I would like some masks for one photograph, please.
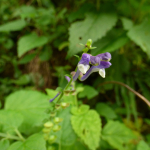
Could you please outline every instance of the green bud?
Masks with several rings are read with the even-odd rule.
[[[91,47],[92,43],[92,40],[90,39],[88,39],[86,45],[88,46],[86,47]]]
[[[53,127],[54,124],[51,122],[49,121],[45,123],[44,126],[44,127],[49,128]]]
[[[53,128],[53,131],[56,132],[60,130],[61,128],[61,126],[57,125],[56,124]]]
[[[48,141],[50,144],[54,142],[55,141],[57,137],[54,135],[50,135],[50,136],[48,140]]]
[[[58,117],[55,117],[54,120],[55,123],[59,123],[62,122],[63,119]]]
[[[63,102],[62,101],[61,106],[64,110],[66,108],[71,104],[68,103]]]
[[[43,133],[48,133],[52,130],[49,128],[43,128],[42,132],[43,130]]]

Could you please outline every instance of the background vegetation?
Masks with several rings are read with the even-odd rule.
[[[3,150],[36,150],[61,150],[85,150],[92,149],[109,150],[113,149],[124,150],[150,150],[150,110],[147,104],[141,98],[137,96],[125,87],[127,85],[142,95],[150,101],[150,16],[150,0],[82,0],[78,1],[64,0],[57,1],[51,0],[0,0],[0,110],[0,149]],[[47,143],[41,132],[43,125],[48,119],[52,110],[48,100],[54,97],[57,92],[53,91],[59,86],[64,87],[67,82],[64,77],[65,74],[70,74],[76,67],[78,60],[74,55],[76,54],[81,55],[83,47],[78,44],[81,43],[85,44],[90,37],[93,41],[92,45],[98,48],[91,51],[92,55],[96,55],[100,53],[109,52],[112,54],[111,67],[106,70],[106,78],[104,79],[97,74],[93,74],[84,82],[76,81],[76,96],[71,95],[62,97],[64,101],[71,104],[68,108],[60,110],[56,115],[64,119],[61,124],[61,130],[50,135],[57,135],[55,142],[53,136]],[[75,99],[78,99],[78,110],[73,109]]]

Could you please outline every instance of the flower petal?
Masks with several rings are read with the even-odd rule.
[[[83,52],[81,59],[78,64],[80,64],[89,65],[90,59],[90,54],[84,53]]]
[[[104,79],[105,77],[105,69],[103,68],[104,69],[100,69],[99,71],[100,77],[101,75]]]
[[[90,67],[89,65],[78,64],[78,69],[84,74],[87,72]]]
[[[60,95],[60,92],[58,93],[57,94],[54,98],[49,100],[49,102],[51,102]]]
[[[105,61],[110,61],[111,57],[111,54],[107,52],[105,53],[103,53],[96,56],[100,58],[100,60]]]

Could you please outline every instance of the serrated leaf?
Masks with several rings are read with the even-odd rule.
[[[48,42],[48,38],[44,36],[40,36],[39,38],[39,35],[38,37],[36,33],[32,33],[21,37],[18,42],[18,46],[17,50],[18,52],[18,57],[20,57],[28,51],[34,48],[42,46]]]
[[[79,107],[74,107],[76,106],[72,107],[71,112],[73,115],[80,115],[84,114],[89,111],[89,107],[90,109],[89,105],[82,105]]]
[[[42,134],[35,134],[31,136],[24,142],[19,142],[21,141],[13,143],[8,149],[9,150],[46,150],[46,143],[44,139]]]
[[[129,19],[124,17],[121,17],[121,19],[123,26],[124,29],[127,30],[131,29],[133,27],[133,23],[132,20]]]
[[[123,124],[117,121],[109,121],[104,127],[102,131],[102,136],[103,140],[107,141],[109,144],[115,148],[123,150],[124,149],[123,144],[128,143],[130,140],[135,138],[135,137],[130,129],[128,128]]]
[[[130,29],[127,35],[130,36],[128,37],[132,39],[130,40],[133,40],[136,44],[140,46],[143,51],[145,51],[150,57],[150,41],[149,43],[150,35],[150,27],[149,29],[150,23],[150,18],[144,21],[140,24],[135,26]]]
[[[81,144],[79,141],[75,141],[77,142],[73,143],[73,145],[69,146],[63,146],[62,145],[61,150],[88,150],[87,146],[86,148],[85,145]]]
[[[80,98],[86,97],[86,95],[88,99],[91,99],[97,95],[98,95],[98,91],[92,87],[87,85],[83,87],[85,88],[84,89],[83,92],[79,93],[78,97],[79,95],[79,99]]]
[[[73,128],[75,132],[84,142],[90,149],[94,150],[98,147],[100,139],[101,125],[101,121],[99,117],[99,116],[96,111],[92,110],[91,110],[86,113],[86,114],[78,116],[73,116],[71,117],[71,121]]]
[[[24,120],[23,123],[19,129],[24,133],[28,134],[29,133],[34,129],[34,125],[35,126],[41,125],[42,121],[49,116],[46,114],[46,110],[49,106],[48,98],[45,94],[35,91],[20,90],[20,91],[15,92],[11,94],[6,98],[5,109],[8,110],[12,110],[16,111],[23,116]]]
[[[140,141],[137,146],[137,150],[150,150],[150,148],[146,142],[144,141]]]
[[[19,127],[22,123],[23,121],[23,117],[22,115],[17,113],[17,112],[10,110],[1,110],[0,113],[0,124],[2,124],[5,132],[6,130],[7,132],[9,131],[13,131]]]
[[[113,109],[106,104],[104,103],[99,103],[96,105],[96,109],[98,113],[102,116],[106,117],[108,119],[113,119],[117,118],[117,116]]]
[[[7,150],[9,146],[9,140],[1,140],[0,143],[0,149],[3,150]]]
[[[5,24],[1,25],[0,26],[0,32],[16,31],[23,29],[26,25],[26,22],[23,20],[19,20],[21,19],[17,20],[11,21]]]
[[[71,145],[76,141],[76,137],[77,138],[75,133],[73,129],[72,130],[71,119],[70,107],[69,107],[65,109],[58,114],[58,117],[63,119],[64,120],[60,123],[61,129],[60,131],[56,132],[57,139],[57,143],[59,143],[59,144],[64,146],[64,145],[66,146]]]
[[[117,16],[114,14],[101,14],[93,13],[89,13],[86,15],[86,19],[84,21],[80,21],[73,23],[69,29],[69,36],[70,34],[69,40],[70,42],[69,49],[67,57],[70,57],[77,53],[81,51],[82,48],[83,47],[78,44],[80,43],[86,43],[89,38],[91,38],[93,42],[94,42],[106,35],[107,32],[115,25],[117,20]]]
[[[126,36],[126,32],[125,32],[121,30],[113,30],[115,29],[112,30],[109,32],[108,33],[106,36],[99,40],[94,43],[93,45],[97,47],[97,49],[96,49],[91,52],[93,54],[91,55],[96,55],[100,53],[111,52],[112,52],[119,49],[120,48],[126,44],[129,40],[130,39]]]

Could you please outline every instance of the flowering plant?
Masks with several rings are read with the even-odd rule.
[[[67,94],[70,93],[74,95],[76,95],[75,85],[74,82],[78,79],[81,81],[83,81],[87,79],[92,73],[97,72],[98,72],[101,77],[105,79],[106,73],[105,69],[110,67],[111,65],[110,61],[111,59],[111,54],[107,52],[106,53],[98,54],[97,56],[93,56],[89,53],[87,52],[91,49],[93,49],[96,47],[92,47],[92,41],[90,38],[85,45],[84,50],[83,48],[83,53],[80,59],[74,72],[70,72],[72,73],[69,75],[65,75],[65,77],[68,82],[68,83],[64,89],[60,88],[61,87],[57,88],[58,93],[52,98],[49,101],[53,107],[53,108],[51,111],[51,116],[50,120],[45,123],[44,126],[44,132],[46,131],[45,135],[45,139],[47,140],[51,143],[53,143],[56,139],[57,135],[53,132],[56,132],[60,130],[61,128],[62,127],[57,124],[62,121],[62,118],[56,117],[55,117],[60,107],[64,108],[63,109],[68,107],[71,104],[69,103],[63,102],[63,95],[67,93]],[[76,105],[71,110],[73,114],[80,114],[79,111],[80,109],[82,115],[83,114],[86,112],[92,113],[89,111],[88,110],[88,105],[80,105],[82,106],[78,107],[78,102],[76,102]],[[94,110],[94,116],[95,116],[99,126],[98,128],[100,131],[100,122],[99,117],[98,117],[96,112]],[[85,142],[89,147],[94,148],[98,146],[98,138],[97,140],[93,146],[85,141]],[[50,140],[48,140],[49,134],[51,135],[49,139]],[[54,130],[51,132],[50,128]],[[52,119],[54,116],[54,122]],[[54,123],[56,125],[53,127]],[[74,129],[75,131],[76,133],[76,129]],[[85,140],[84,137],[83,140]],[[46,130],[49,129],[48,131]],[[77,133],[78,135],[78,130]],[[79,135],[80,137],[80,132]]]

